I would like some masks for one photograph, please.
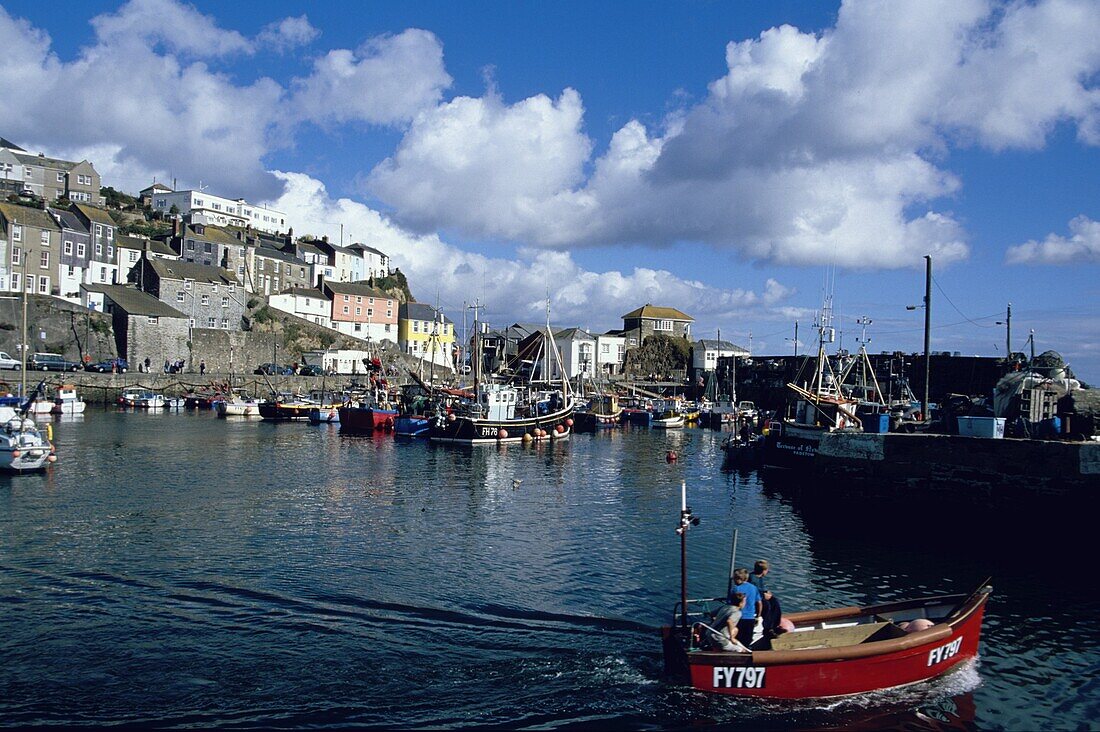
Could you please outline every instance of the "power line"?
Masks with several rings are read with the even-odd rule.
[[[933,276],[933,281],[939,291],[955,311],[967,321],[978,327],[991,328],[996,326],[992,324],[989,325],[978,323],[971,319],[956,306],[940,285],[937,279]],[[994,316],[986,316],[989,317],[996,317]]]

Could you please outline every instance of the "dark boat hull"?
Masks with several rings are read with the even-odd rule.
[[[397,411],[372,407],[354,406],[344,406],[339,408],[339,417],[341,429],[355,431],[385,431],[393,429]]]
[[[429,420],[427,417],[411,415],[397,416],[394,421],[394,432],[396,436],[405,437],[416,437],[427,436],[429,429]]]
[[[568,438],[573,426],[573,408],[570,406],[559,411],[537,417],[506,420],[496,420],[473,418],[455,415],[440,415],[430,421],[429,437],[432,441],[471,444],[489,444],[547,440]]]
[[[772,429],[765,437],[760,461],[764,467],[776,469],[805,469],[811,466],[818,452],[824,428],[802,427],[792,426],[788,423],[784,423],[780,429]]]
[[[275,403],[261,403],[259,406],[259,414],[263,420],[272,421],[308,421],[309,417],[309,413],[311,409],[317,409],[316,405],[299,405]]]

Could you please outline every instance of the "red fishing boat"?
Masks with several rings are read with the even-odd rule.
[[[991,589],[985,582],[970,595],[952,594],[859,607],[845,607],[783,615],[789,630],[772,639],[760,639],[741,652],[709,649],[706,637],[715,633],[709,611],[722,603],[722,599],[688,600],[686,588],[686,532],[698,522],[686,504],[686,491],[681,510],[681,601],[675,606],[672,625],[662,628],[666,674],[702,691],[738,696],[789,699],[805,699],[846,696],[908,685],[942,676],[978,654],[981,623]]]

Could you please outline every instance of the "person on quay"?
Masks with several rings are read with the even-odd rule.
[[[204,375],[206,371],[206,367],[205,362],[204,360],[200,360],[199,371],[200,375]]]
[[[782,616],[782,612],[779,600],[769,589],[767,578],[770,568],[767,560],[757,560],[754,565],[754,569],[748,580],[759,592],[762,604],[762,630],[764,637],[774,638],[777,633]]]
[[[732,604],[734,595],[739,593],[745,596],[744,604],[741,610],[741,618],[738,622],[738,636],[743,644],[750,645],[756,639],[755,635],[757,620],[762,614],[762,601],[758,589],[748,581],[749,573],[748,568],[739,568],[734,571],[733,578],[734,585],[729,600]]]

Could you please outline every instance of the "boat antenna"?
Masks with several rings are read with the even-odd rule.
[[[736,569],[736,557],[738,537],[738,530],[736,527],[733,532],[731,547],[728,584],[727,593],[727,597],[729,597],[733,589],[734,573]]]
[[[680,537],[681,543],[681,626],[686,631],[688,624],[687,562],[687,550],[686,537],[688,529],[692,526],[697,526],[700,522],[699,518],[692,515],[690,508],[687,504],[686,491],[686,481],[681,482],[681,501],[680,522],[676,532]]]

